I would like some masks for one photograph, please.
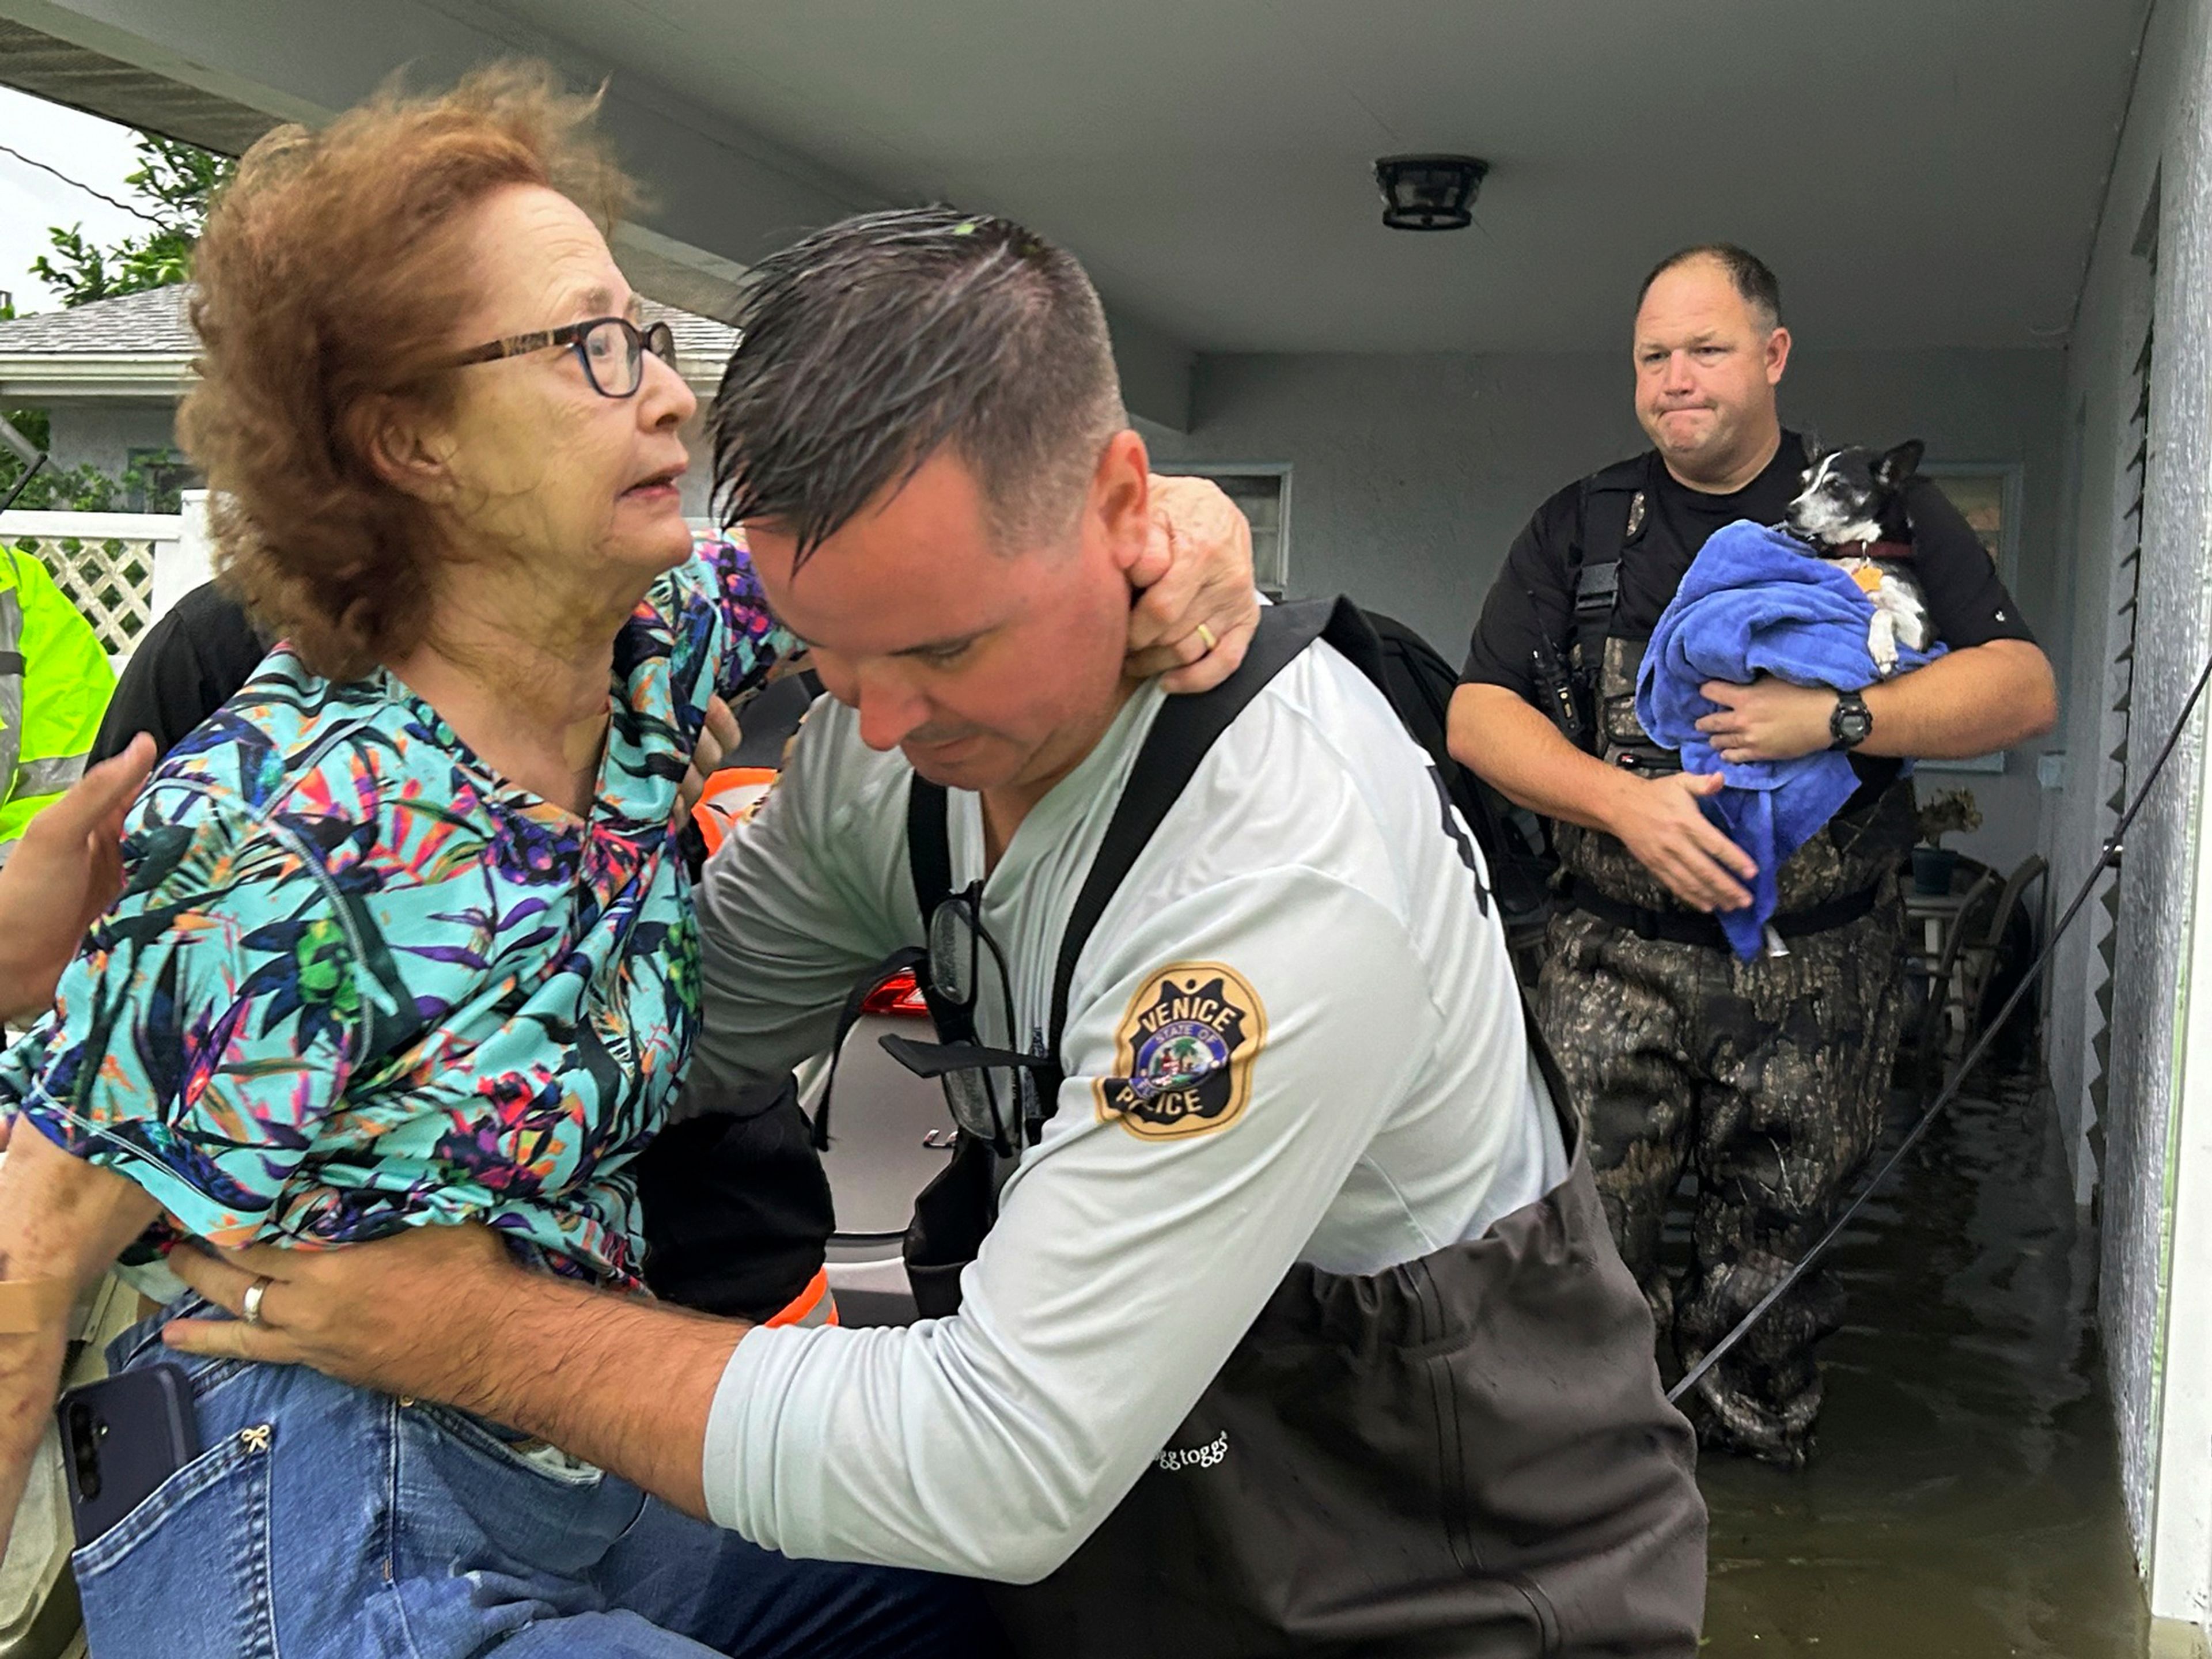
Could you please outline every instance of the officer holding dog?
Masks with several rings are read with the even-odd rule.
[[[1897,872],[1915,838],[1913,801],[1902,757],[1967,757],[2008,747],[2050,730],[2057,714],[2053,675],[1980,544],[1953,505],[1925,479],[1904,485],[1914,572],[1948,656],[1853,696],[1774,680],[1703,688],[1721,709],[1700,724],[1726,762],[1782,761],[1832,747],[1849,750],[1861,787],[1843,810],[1777,872],[1779,901],[1765,954],[1743,963],[1728,949],[1713,914],[1748,904],[1753,864],[1700,811],[1722,779],[1689,775],[1638,725],[1633,690],[1645,642],[1706,537],[1735,520],[1780,523],[1808,463],[1802,440],[1780,427],[1775,394],[1791,351],[1773,273],[1742,248],[1708,244],[1672,255],[1645,282],[1634,325],[1635,410],[1654,448],[1569,485],[1544,503],[1516,542],[1484,607],[1450,714],[1452,752],[1507,796],[1557,822],[1564,902],[1552,924],[1538,1014],[1584,1121],[1599,1190],[1620,1247],[1681,1363],[1692,1364],[1767,1291],[1818,1235],[1863,1165],[1880,1127],[1902,1019],[1903,915]],[[1699,1386],[1703,1439],[1780,1463],[1802,1462],[1821,1396],[1814,1344],[1839,1321],[1839,1291],[1810,1275]],[[1661,1268],[1659,1243],[1668,1205],[1686,1168],[1699,1176],[1692,1265],[1679,1285]]]

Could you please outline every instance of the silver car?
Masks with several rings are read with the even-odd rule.
[[[934,1037],[928,1012],[909,973],[889,981],[869,999],[843,1046],[836,1067],[832,1141],[823,1159],[833,1197],[836,1229],[827,1245],[827,1273],[842,1324],[858,1326],[902,1324],[916,1314],[901,1253],[916,1194],[941,1170],[953,1146],[952,1122],[938,1084],[915,1077],[884,1052],[878,1040],[888,1034]],[[744,711],[741,741],[710,781],[698,813],[711,847],[730,820],[747,816],[766,795],[799,723],[817,691],[808,674],[769,686]],[[799,1069],[799,1100],[810,1120],[817,1119],[831,1069],[826,1054]]]

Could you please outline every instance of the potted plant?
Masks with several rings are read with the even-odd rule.
[[[1971,831],[1981,826],[1982,816],[1972,791],[1964,788],[1936,792],[1917,808],[1917,827],[1923,844],[1912,848],[1912,866],[1915,891],[1929,895],[1948,895],[1959,856],[1958,851],[1943,848],[1941,842],[1946,834]]]

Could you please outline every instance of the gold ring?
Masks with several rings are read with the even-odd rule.
[[[264,1322],[261,1306],[266,1291],[273,1283],[272,1279],[264,1276],[257,1279],[246,1290],[241,1300],[240,1317],[243,1322],[250,1326],[261,1326]]]
[[[1196,626],[1196,631],[1204,645],[1206,653],[1209,653],[1216,648],[1218,642],[1217,638],[1206,624],[1200,621]]]

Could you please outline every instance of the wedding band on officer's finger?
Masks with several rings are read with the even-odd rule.
[[[1218,642],[1217,637],[1205,623],[1201,622],[1196,624],[1195,630],[1203,643],[1206,653],[1209,653],[1216,648]]]
[[[240,1315],[242,1322],[250,1326],[258,1327],[264,1323],[262,1304],[267,1290],[274,1281],[264,1275],[257,1279],[246,1291],[241,1300]]]

